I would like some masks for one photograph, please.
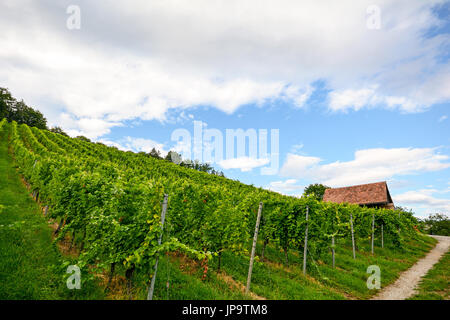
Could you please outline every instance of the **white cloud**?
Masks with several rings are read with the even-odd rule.
[[[165,145],[149,139],[130,137],[128,136],[118,141],[113,141],[105,139],[100,139],[99,142],[109,146],[113,146],[123,151],[144,152],[148,153],[154,148],[161,152],[161,156],[165,157],[167,155],[168,151],[165,150]]]
[[[281,174],[287,176],[295,176],[300,177],[302,173],[306,172],[312,167],[318,164],[322,160],[317,157],[313,157],[297,155],[289,153],[286,161],[283,166],[281,170]]]
[[[330,102],[329,106],[331,110],[336,111],[345,111],[351,108],[357,111],[363,107],[369,104],[373,104],[373,100],[375,99],[375,88],[368,88],[364,89],[354,90],[350,89],[339,91],[334,91],[329,94]]]
[[[239,169],[243,172],[248,172],[254,169],[255,168],[263,166],[269,163],[271,161],[268,159],[258,159],[247,157],[240,157],[238,158],[228,159],[222,160],[218,163],[222,168],[227,169]]]
[[[124,146],[117,142],[105,139],[101,139],[97,141],[101,143],[102,143],[108,146],[115,147],[120,150],[123,151],[134,151],[130,148],[124,147]]]
[[[408,187],[410,187],[415,184],[414,183],[410,181],[406,180],[402,180],[391,178],[386,180],[390,190],[401,189]]]
[[[165,146],[162,144],[157,142],[150,139],[139,138],[131,137],[127,136],[129,137],[125,137],[123,144],[124,144],[126,148],[130,148],[132,151],[139,152],[144,152],[148,153],[154,148],[159,151],[160,151],[162,156],[166,156],[168,152],[168,151],[165,150]]]
[[[422,111],[426,109],[427,105],[416,102],[409,98],[400,96],[384,96],[377,92],[378,85],[373,85],[369,88],[357,89],[337,90],[330,93],[329,96],[330,101],[329,106],[330,110],[335,111],[341,111],[346,112],[351,109],[357,111],[363,108],[372,108],[382,106],[388,109],[392,109],[397,108],[403,112],[409,113]]]
[[[314,91],[314,87],[310,85],[307,85],[303,90],[298,87],[294,86],[288,86],[284,92],[285,99],[292,101],[295,106],[299,108],[303,107]]]
[[[300,151],[304,146],[304,144],[302,143],[298,144],[296,144],[291,147],[291,151],[290,152],[294,154],[296,154],[300,152]]]
[[[84,117],[76,119],[76,118],[65,112],[57,115],[57,123],[64,128],[69,135],[73,137],[81,135],[88,137],[90,139],[96,139],[100,136],[110,133],[110,128],[117,126],[122,126],[121,122],[109,121],[105,120],[96,118],[88,118]]]
[[[435,212],[450,214],[450,199],[437,198],[432,195],[436,193],[440,193],[436,190],[428,189],[424,189],[416,191],[410,191],[400,194],[392,196],[394,201],[397,205],[406,206],[412,206],[419,209],[425,213],[437,213]]]
[[[432,6],[444,2],[439,0],[377,1],[382,11],[381,30],[369,30],[366,26],[366,9],[373,1],[335,1],[253,0],[243,1],[193,0],[188,3],[173,0],[159,1],[76,1],[81,9],[81,29],[72,31],[66,28],[66,8],[71,1],[3,0],[0,5],[0,82],[11,90],[14,95],[37,107],[47,115],[51,124],[60,125],[64,122],[59,116],[64,111],[74,119],[71,130],[95,137],[108,133],[110,128],[128,119],[156,119],[164,121],[168,110],[177,108],[186,109],[202,105],[210,105],[226,113],[233,113],[242,105],[253,103],[261,105],[274,99],[288,99],[295,107],[305,106],[314,89],[312,83],[320,79],[325,81],[331,91],[330,108],[336,110],[361,109],[375,98],[384,106],[408,112],[425,109],[434,103],[450,99],[450,66],[441,60],[449,38],[446,34],[426,40],[421,36],[427,29],[442,24],[432,13]],[[107,121],[95,129],[94,121]]]
[[[442,170],[450,167],[449,156],[439,154],[436,148],[394,148],[390,149],[382,148],[377,148],[356,151],[354,160],[343,162],[338,161],[327,164],[319,164],[323,160],[317,157],[303,156],[288,154],[287,158],[280,171],[281,175],[296,178],[309,178],[329,186],[334,187],[345,186],[387,180],[395,176],[414,174],[433,171]]]
[[[270,182],[269,187],[268,185],[267,189],[284,194],[290,194],[293,192],[298,195],[302,194],[305,187],[304,185],[299,185],[297,184],[298,180],[296,179],[288,179],[284,181],[276,181]]]
[[[448,118],[447,115],[444,115],[440,117],[438,121],[438,122],[442,122]]]

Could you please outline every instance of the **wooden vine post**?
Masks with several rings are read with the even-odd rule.
[[[335,268],[335,238],[333,235],[331,240],[332,242],[332,267]]]
[[[307,253],[308,233],[308,220],[309,208],[307,205],[306,210],[306,224],[305,237],[305,241],[303,259],[303,274],[306,275],[306,271]]]
[[[248,293],[250,288],[251,279],[253,266],[255,253],[256,249],[257,240],[259,229],[259,227],[261,216],[263,204],[264,203],[260,202],[259,205],[254,235],[250,260],[249,268],[248,273],[246,288],[245,292]]]
[[[331,242],[332,256],[332,267],[335,268],[335,235],[333,234],[331,238]],[[332,221],[332,230],[334,233],[334,218]],[[338,209],[336,209],[336,215],[338,215]]]
[[[158,240],[158,246],[161,245],[164,227],[164,224],[167,207],[168,199],[168,195],[166,194],[165,193],[162,207],[161,220],[161,231],[160,236]],[[159,257],[159,253],[156,258],[156,260],[154,268],[154,274],[151,280],[151,284],[149,289],[148,292],[147,300],[152,300],[153,298],[154,289],[157,272]]]
[[[381,247],[384,248],[384,224],[382,224],[381,227]]]
[[[355,248],[355,244],[354,233],[353,226],[352,213],[350,213],[350,219],[351,231],[352,243],[353,255],[353,259],[356,259]]]
[[[372,219],[372,230],[371,245],[371,252],[373,256],[374,253],[374,214],[373,212]]]

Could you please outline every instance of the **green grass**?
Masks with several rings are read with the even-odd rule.
[[[82,274],[82,290],[70,290],[66,287],[64,262],[75,263],[74,259],[61,254],[52,239],[52,232],[46,220],[22,183],[13,164],[13,160],[8,152],[8,131],[11,125],[6,125],[0,132],[0,299],[128,299],[122,268],[117,266],[116,288],[106,294],[100,281],[92,275]],[[385,239],[385,248],[381,249],[376,238],[375,256],[371,256],[369,241],[358,241],[357,259],[353,260],[351,246],[348,239],[336,241],[336,269],[331,268],[331,255],[327,253],[320,257],[313,256],[305,277],[302,272],[302,252],[288,251],[289,267],[284,266],[284,252],[272,244],[266,248],[265,262],[256,261],[253,270],[251,291],[258,296],[270,299],[366,299],[377,292],[366,288],[367,266],[375,264],[381,268],[382,287],[394,282],[400,273],[411,266],[435,245],[436,240],[421,235],[418,239],[406,241],[402,249],[390,246],[389,237]],[[242,288],[246,283],[249,260],[248,256],[241,256],[225,251],[222,256],[221,272],[217,274],[217,258],[209,262],[209,270],[207,278],[202,280],[203,271],[200,265],[188,259],[173,255],[161,256],[155,288],[154,299],[221,299],[250,299],[256,297],[243,294]],[[432,295],[441,293],[443,281],[446,281],[448,298],[448,275],[444,280],[438,277],[439,273],[448,269],[448,255],[444,264],[424,287],[425,292],[433,290]],[[132,293],[134,299],[145,299],[147,294],[146,280],[150,277],[146,274],[135,274]],[[262,245],[258,242],[257,255],[261,253]],[[437,283],[430,281],[439,278]]]
[[[251,290],[258,295],[273,300],[301,300],[312,299],[316,300],[331,299],[344,299],[344,296],[333,291],[319,283],[315,283],[313,280],[303,276],[301,270],[295,269],[291,271],[287,270],[281,266],[274,265],[267,263],[258,262],[254,263],[251,286]],[[248,268],[248,257],[237,256],[231,253],[225,252],[223,255],[223,264],[222,268],[235,279],[242,283],[246,283]]]
[[[433,266],[433,267],[422,280],[419,285],[417,294],[409,299],[414,300],[450,300],[450,250],[442,257],[440,261]]]
[[[239,290],[229,286],[214,273],[210,273],[208,277],[204,280],[201,279],[203,273],[200,266],[183,267],[184,272],[181,271],[181,265],[184,265],[184,261],[179,258],[172,258],[170,259],[165,256],[161,256],[159,263],[157,276],[155,284],[155,291],[154,300],[215,300],[252,299]],[[147,295],[147,286],[139,286],[132,296],[137,299],[146,299]],[[138,275],[136,280],[141,280]],[[140,275],[141,278],[146,275]],[[144,281],[136,281],[141,283]],[[169,287],[166,286],[169,282]]]
[[[254,293],[269,299],[288,299],[309,300],[332,299],[366,299],[375,294],[377,290],[368,290],[366,283],[369,274],[365,273],[369,265],[376,265],[380,266],[382,287],[389,285],[396,280],[401,272],[407,269],[428,252],[436,243],[435,239],[422,235],[418,239],[407,241],[402,249],[397,248],[388,245],[389,239],[385,239],[385,248],[375,247],[375,256],[371,256],[369,243],[358,243],[359,249],[354,260],[352,256],[351,242],[344,240],[336,241],[336,269],[331,268],[331,254],[326,253],[321,257],[314,257],[307,270],[307,277],[303,277],[302,270],[303,258],[302,253],[291,250],[288,254],[289,266],[285,266],[284,252],[275,246],[267,246],[265,256],[265,262],[258,262],[254,265],[251,288]],[[248,257],[242,257],[229,253],[224,253],[222,268],[235,279],[242,283],[246,283],[248,268]],[[262,245],[258,242],[257,253],[261,253]]]
[[[366,283],[368,275],[366,272],[368,266],[372,265],[376,265],[380,267],[381,275],[381,288],[385,287],[395,281],[398,277],[400,273],[406,270],[427,253],[434,245],[436,241],[429,237],[423,236],[413,241],[407,241],[402,249],[387,245],[383,249],[376,246],[374,256],[370,252],[370,247],[368,243],[360,245],[355,259],[353,259],[350,241],[338,242],[336,253],[336,266],[338,270],[332,268],[330,254],[324,260],[325,264],[321,264],[311,270],[313,276],[336,289],[359,299],[366,299],[376,293],[376,290],[368,290]]]

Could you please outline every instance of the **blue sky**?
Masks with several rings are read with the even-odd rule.
[[[247,155],[212,164],[228,177],[287,194],[300,195],[307,184],[322,183],[335,187],[387,180],[395,204],[411,208],[420,216],[433,212],[450,213],[450,44],[449,1],[301,1],[221,1],[217,0],[169,1],[56,1],[4,0],[0,5],[0,85],[9,88],[13,94],[44,112],[51,125],[59,125],[72,136],[81,135],[127,150],[149,151],[153,146],[165,152],[178,148],[170,136],[177,129],[185,129],[194,135],[194,121],[200,121],[209,129],[218,129],[224,136],[227,129],[279,129],[279,169],[274,175],[262,175],[260,170],[268,162]]]

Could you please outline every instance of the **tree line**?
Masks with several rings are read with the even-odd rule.
[[[431,214],[426,218],[420,220],[420,228],[428,234],[435,235],[450,236],[450,220],[448,216],[442,213],[434,213],[436,214]]]
[[[47,120],[41,112],[29,106],[25,103],[23,99],[20,101],[13,97],[9,90],[6,88],[0,87],[0,119],[6,118],[8,122],[16,121],[19,124],[25,124],[31,127],[35,127],[39,129],[49,130],[50,131],[68,136],[59,126],[49,128],[47,124]]]

